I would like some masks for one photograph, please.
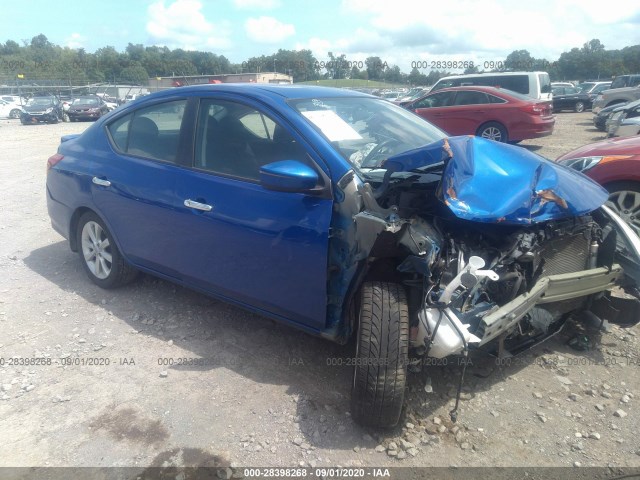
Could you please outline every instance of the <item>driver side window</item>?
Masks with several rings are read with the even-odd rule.
[[[261,166],[280,160],[297,160],[308,164],[306,151],[285,128],[263,113],[249,106],[232,101],[212,99],[203,99],[200,105],[196,135],[194,167],[217,174],[250,181],[258,181]]]
[[[415,108],[432,108],[450,106],[452,102],[453,94],[452,92],[444,92],[438,93],[426,97],[415,105]]]

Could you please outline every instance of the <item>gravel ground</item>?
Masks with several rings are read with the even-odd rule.
[[[360,428],[349,418],[350,367],[329,365],[354,355],[353,345],[340,347],[147,275],[128,287],[105,292],[88,281],[78,258],[49,224],[44,189],[46,159],[55,151],[61,135],[84,131],[88,123],[26,126],[8,120],[0,122],[0,176],[3,194],[0,203],[0,466],[129,466],[142,468],[190,465],[259,466],[593,466],[640,467],[640,381],[638,373],[638,327],[625,329],[613,325],[608,333],[587,332],[596,346],[586,352],[576,352],[565,345],[575,331],[570,324],[564,332],[504,366],[487,357],[474,357],[467,374],[459,419],[455,425],[448,419],[460,367],[452,364],[433,366],[410,376],[406,418],[397,430],[380,432]],[[591,113],[557,115],[556,132],[550,137],[521,144],[550,159],[583,144],[604,138],[591,125]]]

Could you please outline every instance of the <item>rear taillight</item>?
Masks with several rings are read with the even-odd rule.
[[[48,158],[47,163],[47,171],[49,170],[63,159],[65,157],[62,155],[57,153]]]
[[[521,106],[521,110],[527,113],[540,116],[551,115],[552,111],[552,107],[550,103],[544,102],[534,103],[528,104],[522,107]]]

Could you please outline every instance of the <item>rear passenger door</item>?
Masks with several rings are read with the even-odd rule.
[[[475,134],[476,131],[481,124],[490,119],[488,110],[489,100],[488,96],[484,92],[473,90],[466,91],[458,91],[455,96],[452,107],[448,111],[447,123],[449,127],[449,132],[453,135]]]
[[[125,256],[135,264],[174,278],[179,278],[178,261],[178,240],[173,223],[177,217],[176,178],[184,169],[180,164],[189,161],[188,145],[185,141],[182,128],[187,99],[175,99],[157,103],[120,116],[109,123],[106,127],[113,151],[112,155],[94,159],[96,166],[92,186],[92,195],[99,214],[103,217],[116,237]]]

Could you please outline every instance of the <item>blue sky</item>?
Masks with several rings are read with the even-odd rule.
[[[517,3],[510,0],[453,0],[442,2],[431,2],[408,0],[331,0],[318,1],[292,0],[136,0],[78,1],[22,0],[18,3],[4,0],[0,43],[10,39],[20,42],[43,32],[52,43],[92,51],[109,44],[121,52],[129,42],[208,51],[224,55],[234,62],[284,49],[310,48],[319,60],[328,60],[327,51],[346,55],[347,60],[358,61],[374,54],[408,72],[413,61],[452,60],[482,62],[502,59],[514,49],[527,49],[534,57],[555,60],[563,52],[598,37],[608,49],[640,44],[640,0],[616,0],[614,9],[599,0],[540,0]]]

